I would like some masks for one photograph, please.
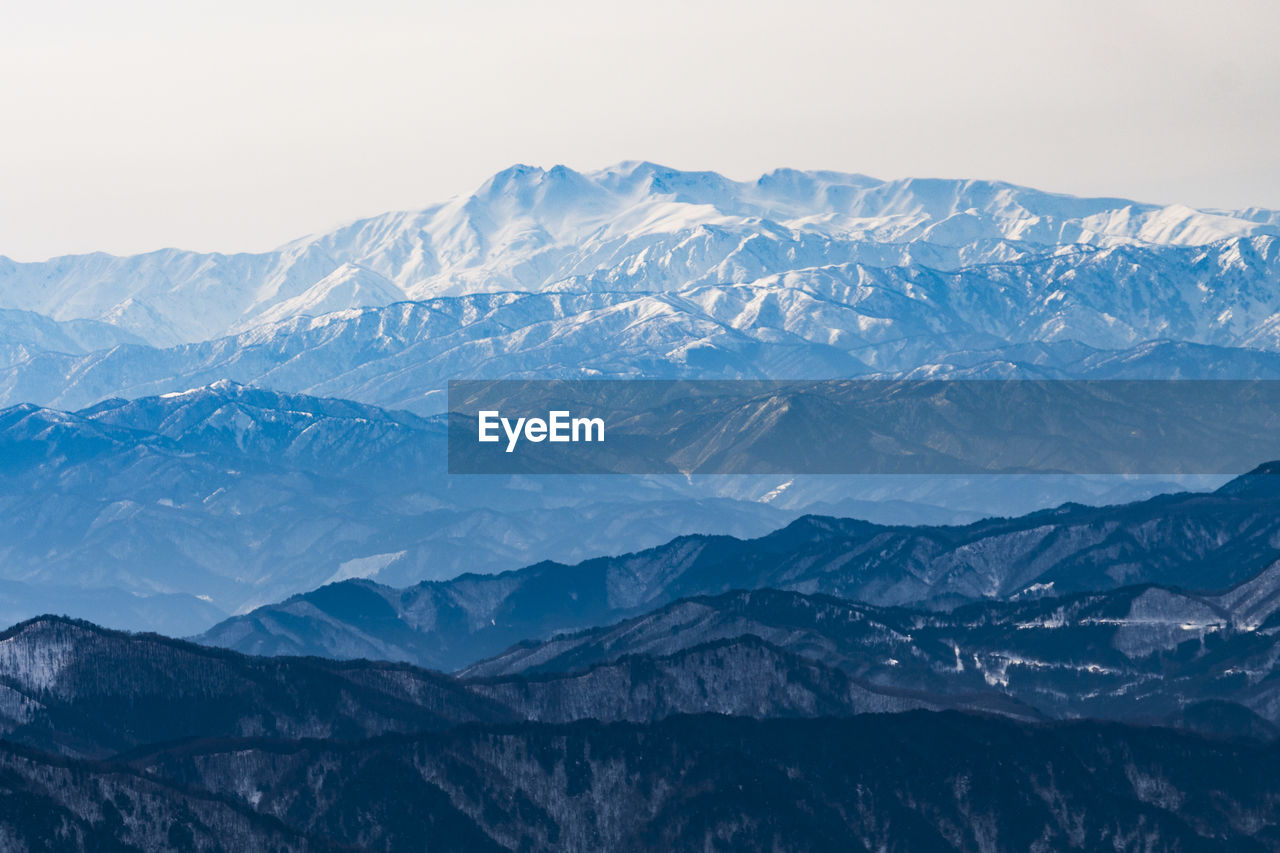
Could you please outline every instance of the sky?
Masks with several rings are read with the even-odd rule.
[[[0,37],[0,254],[22,261],[96,250],[124,254],[171,246],[208,251],[260,251],[362,216],[426,205],[472,189],[512,163],[594,169],[627,159],[751,179],[780,166],[859,172],[885,178],[916,176],[1002,179],[1056,191],[1209,207],[1280,207],[1280,4],[1271,0],[1106,0],[902,0],[681,2],[364,0],[360,4],[327,0],[17,3],[5,0]]]

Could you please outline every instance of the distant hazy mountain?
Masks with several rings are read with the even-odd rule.
[[[451,477],[446,474],[442,427],[438,420],[335,399],[286,394],[221,382],[203,388],[131,401],[114,398],[75,413],[23,405],[0,411],[0,625],[48,612],[68,614],[114,627],[153,630],[180,636],[205,630],[225,617],[342,579],[369,578],[394,586],[519,567],[538,559],[574,560],[658,545],[686,533],[759,536],[809,511],[838,512],[890,523],[946,523],[1077,499],[1090,502],[1127,500],[1177,488],[1176,482],[1155,478],[953,478],[922,482],[917,478],[643,477]]]
[[[58,320],[103,320],[159,345],[209,339],[276,319],[467,293],[565,288],[605,291],[671,291],[695,285],[745,283],[795,270],[862,264],[877,267],[911,264],[946,269],[1018,259],[1059,247],[1191,246],[1280,234],[1280,215],[1267,211],[1198,211],[1179,206],[1158,207],[1120,199],[1082,199],[993,182],[913,179],[886,182],[860,175],[779,170],[752,182],[736,182],[711,172],[683,172],[649,163],[626,163],[595,173],[516,166],[495,175],[474,193],[418,211],[378,216],[262,254],[203,254],[170,249],[126,258],[99,254],[61,257],[35,264],[0,260],[0,306],[39,312]]]
[[[758,500],[764,492],[724,498],[675,478],[641,480],[565,478],[541,483],[509,478],[447,478],[442,429],[437,421],[340,400],[288,395],[223,382],[188,392],[133,400],[111,399],[75,414],[25,405],[0,410],[0,620],[7,624],[45,612],[66,613],[118,627],[143,628],[181,635],[203,630],[228,614],[345,578],[376,577],[392,584],[519,567],[534,557],[592,556],[625,547],[653,546],[683,533],[714,531],[758,536],[799,514]]]
[[[0,308],[0,366],[8,367],[43,353],[57,353],[67,355],[78,355],[97,350],[109,349],[124,344],[142,345],[143,340],[116,326],[93,320],[78,320],[58,321],[34,312]]]
[[[258,654],[310,654],[407,660],[440,669],[459,668],[520,641],[612,622],[687,596],[766,587],[833,595],[875,604],[946,606],[970,601],[1054,592],[1095,591],[1148,582],[1211,590],[1234,586],[1280,558],[1280,485],[1271,466],[1237,479],[1213,493],[1183,493],[1122,506],[1092,507],[1071,504],[1013,519],[992,519],[961,527],[888,527],[855,520],[807,517],[764,537],[745,541],[723,536],[686,536],[654,549],[572,565],[546,562],[489,577],[470,574],[398,590],[367,581],[344,581],[229,620],[204,634],[201,641]]]

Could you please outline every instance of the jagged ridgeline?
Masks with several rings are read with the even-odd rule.
[[[646,376],[815,378],[912,371],[1107,377],[1276,376],[1280,320],[1280,216],[1271,211],[1203,211],[1109,198],[1079,199],[1001,183],[933,180],[882,181],[858,175],[782,170],[748,182],[630,162],[593,173],[516,167],[498,174],[475,192],[420,211],[388,214],[259,254],[203,254],[171,250],[126,257],[95,254],[0,265],[0,401],[77,409],[113,395],[135,397],[201,386],[221,378],[431,414],[442,407],[435,393],[448,378]]]
[[[773,588],[828,595],[884,606],[942,609],[973,602],[1113,589],[1146,582],[1203,591],[1221,591],[1248,580],[1280,558],[1280,480],[1268,464],[1213,491],[1172,494],[1124,505],[1096,507],[1070,504],[1013,518],[988,519],[963,526],[896,526],[810,515],[763,537],[747,540],[724,536],[687,535],[652,549],[573,564],[546,562],[495,575],[467,575],[395,589],[365,580],[340,582],[225,621],[202,636],[202,641],[257,654],[298,654],[396,659],[447,670],[462,667],[520,641],[610,623],[688,596],[718,594],[736,589]]]

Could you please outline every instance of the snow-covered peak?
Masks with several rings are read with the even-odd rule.
[[[404,292],[392,281],[367,268],[349,262],[344,263],[303,292],[276,304],[254,316],[250,325],[274,322],[300,316],[315,316],[353,308],[384,306],[406,298]]]

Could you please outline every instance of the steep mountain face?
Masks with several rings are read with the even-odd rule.
[[[697,284],[742,283],[789,271],[847,264],[887,267],[911,263],[943,270],[1026,257],[1058,247],[1194,246],[1280,234],[1280,216],[1265,211],[1219,212],[1145,205],[1119,199],[1080,199],[992,182],[929,180],[880,181],[860,175],[779,170],[752,182],[735,182],[710,172],[683,172],[647,163],[626,163],[586,175],[560,166],[547,171],[520,165],[497,174],[474,193],[418,212],[395,213],[369,219],[262,254],[221,255],[167,250],[123,258],[100,254],[60,257],[41,263],[0,262],[0,306],[38,312],[57,320],[90,319],[111,323],[160,346],[212,338],[275,319],[466,293],[505,291],[538,292],[557,287],[614,291],[669,291]]]
[[[1236,585],[1280,558],[1280,536],[1275,508],[1280,492],[1270,466],[1265,466],[1213,492],[1170,495],[1122,506],[1092,507],[1071,504],[1013,519],[990,519],[962,527],[889,527],[853,520],[807,517],[760,539],[743,541],[727,537],[688,536],[647,551],[569,565],[548,562],[492,576],[467,575],[399,590],[360,580],[336,584],[226,621],[202,636],[201,641],[256,654],[310,654],[407,660],[440,669],[459,668],[520,641],[612,622],[684,597],[766,587],[830,595],[881,605],[944,607],[970,601],[1026,595],[1046,590],[1067,593],[1151,582],[1210,590]]]
[[[749,632],[681,647],[669,654],[650,653],[626,655],[574,670],[465,679],[468,688],[476,694],[499,702],[523,718],[547,722],[586,720],[652,722],[680,714],[715,713],[763,719],[949,709],[1000,715],[1023,720],[1042,720],[1044,713],[1008,692],[976,685],[955,685],[955,690],[898,685],[892,677],[872,680],[851,675],[849,669],[818,660],[806,649],[777,645]],[[1259,726],[1249,733],[1270,738],[1274,731],[1258,717]],[[1249,716],[1244,707],[1232,704],[1236,715]],[[1195,727],[1179,719],[1176,724]]]
[[[23,623],[0,637],[0,671],[4,686],[0,732],[10,740],[70,755],[99,757],[187,737],[355,738],[385,733],[437,730],[471,722],[602,720],[652,722],[679,714],[711,712],[760,718],[835,716],[916,709],[980,711],[1024,720],[1091,717],[1269,738],[1280,732],[1280,702],[1270,674],[1279,655],[1280,569],[1274,568],[1225,594],[1199,595],[1147,586],[1063,598],[971,605],[945,615],[765,589],[683,601],[614,626],[517,646],[452,678],[398,664],[299,658],[256,658],[148,635],[128,635],[50,616]]]
[[[692,646],[667,656],[634,656],[578,673],[463,680],[403,664],[311,658],[253,657],[147,634],[134,635],[103,629],[85,622],[45,616],[25,622],[0,635],[0,735],[8,741],[70,757],[104,759],[190,738],[318,739],[344,742],[388,734],[446,730],[461,725],[525,721],[569,722],[582,719],[656,721],[679,714],[712,712],[759,718],[845,716],[856,713],[950,708],[998,713],[1015,718],[1036,719],[1039,713],[998,692],[911,691],[855,678],[842,669],[749,636]]]
[[[133,765],[165,779],[218,792],[302,831],[382,850],[418,846],[443,823],[455,837],[460,814],[504,849],[625,850],[679,849],[808,850],[859,847],[882,850],[1070,850],[1278,850],[1276,745],[1212,740],[1160,729],[1136,729],[1086,722],[1041,726],[964,715],[912,713],[843,719],[753,721],[715,716],[681,717],[647,726],[589,723],[477,729],[335,747],[323,744],[193,743],[134,757]]]

